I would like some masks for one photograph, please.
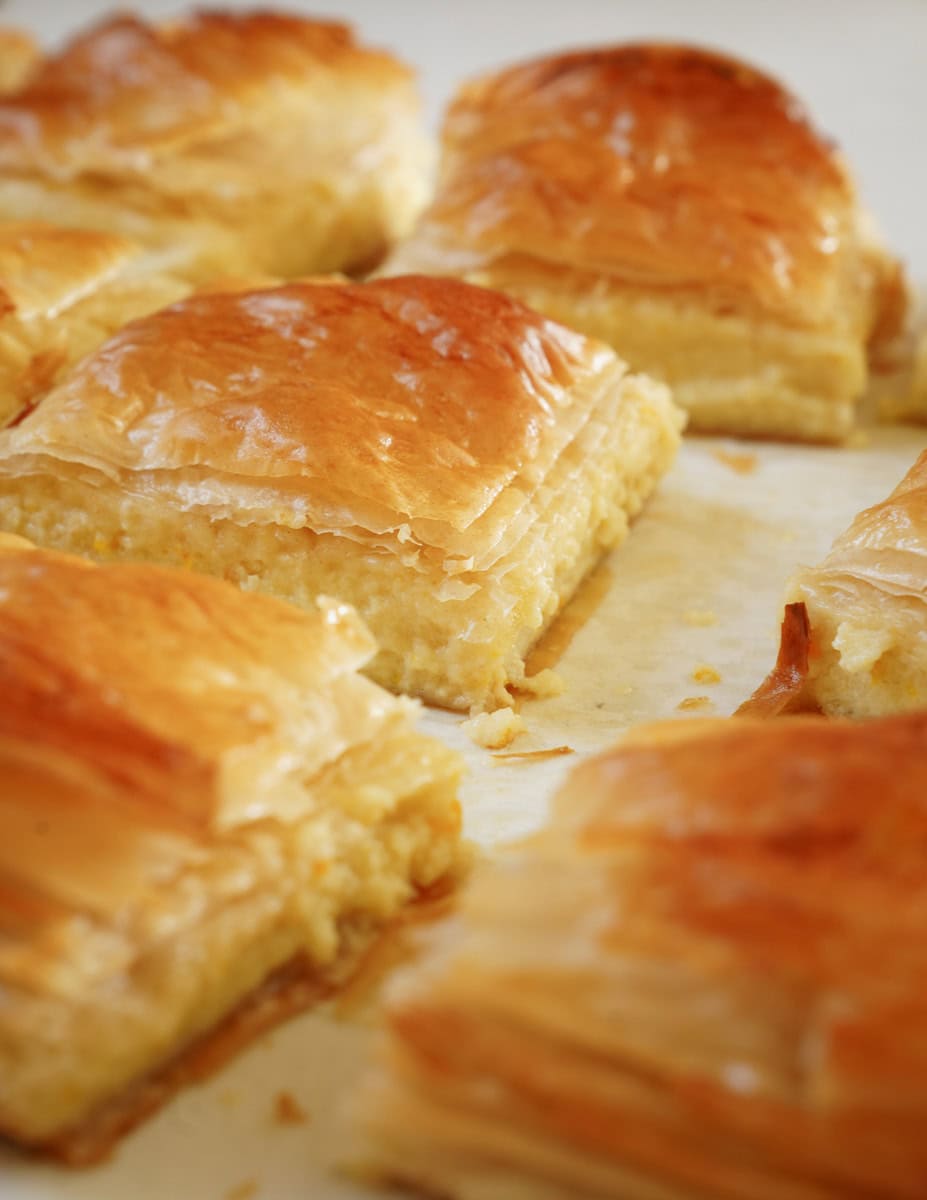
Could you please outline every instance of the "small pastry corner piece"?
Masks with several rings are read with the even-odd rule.
[[[127,321],[170,303],[189,293],[191,287],[177,276],[170,274],[138,245],[119,235],[92,230],[70,229],[33,221],[0,224],[0,427],[21,415],[45,393],[68,365],[91,350]]]
[[[520,64],[463,85],[444,123],[442,168],[436,197],[413,234],[384,268],[457,275],[508,291],[550,316],[612,345],[633,367],[669,382],[693,430],[838,442],[854,428],[856,402],[866,388],[869,354],[897,336],[904,318],[906,291],[899,265],[885,252],[856,196],[848,170],[832,145],[813,128],[798,102],[775,81],[736,59],[685,46],[641,44],[570,53]]]
[[[384,685],[457,710],[511,705],[510,688],[526,687],[525,656],[603,552],[618,543],[675,455],[682,419],[665,386],[629,372],[612,350],[540,316],[509,297],[450,279],[399,277],[360,284],[314,281],[255,291],[197,295],[130,325],[79,365],[27,417],[0,437],[0,527],[45,544],[98,557],[140,558],[205,571],[304,605],[321,592],[355,604],[380,645],[370,673]]]
[[[429,955],[390,982],[381,1052],[355,1102],[374,1175],[453,1200],[651,1200],[844,1200],[851,1196],[922,1200],[927,1171],[926,1031],[923,999],[927,970],[927,717],[920,713],[864,724],[815,717],[674,723],[646,731],[575,770],[558,797],[549,828],[475,874],[449,922],[433,931]]]
[[[266,11],[203,11],[160,25],[129,14],[107,18],[40,62],[19,87],[0,97],[0,219],[40,219],[124,234],[163,254],[171,266],[198,282],[216,275],[292,277],[314,271],[365,268],[410,227],[427,196],[431,150],[421,126],[420,103],[411,71],[388,54],[360,46],[348,26]]]
[[[456,794],[460,763],[456,755],[413,729],[410,702],[394,698],[356,672],[373,651],[372,638],[351,609],[326,601],[309,613],[202,576],[145,565],[100,566],[1,535],[0,551],[0,1135],[73,1162],[93,1161],[174,1088],[263,1026],[339,986],[376,933],[404,904],[456,870],[460,817]]]
[[[927,708],[927,455],[925,451],[887,499],[860,513],[818,566],[801,569],[788,584],[779,661],[771,675],[740,712],[775,714],[812,707],[832,716],[871,717]]]

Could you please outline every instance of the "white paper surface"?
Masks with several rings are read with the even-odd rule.
[[[688,697],[708,696],[710,713],[727,714],[754,688],[774,660],[782,585],[797,563],[816,561],[859,509],[887,495],[927,441],[927,430],[900,429],[875,431],[866,445],[835,451],[693,438],[624,546],[607,561],[608,589],[597,610],[581,625],[557,669],[568,686],[563,696],[522,706],[531,731],[510,748],[519,751],[569,744],[575,754],[541,762],[497,762],[460,734],[460,718],[429,712],[423,725],[464,751],[471,768],[463,793],[468,834],[487,845],[522,835],[542,821],[551,791],[581,756],[607,745],[632,723],[680,715],[676,706]],[[395,48],[419,66],[433,117],[458,79],[479,68],[555,47],[649,35],[713,43],[767,66],[792,83],[846,150],[889,237],[919,279],[927,278],[927,159],[922,140],[927,101],[927,6],[914,0],[822,0],[771,4],[738,0],[699,4],[687,0],[531,2],[397,3],[326,3],[326,12],[355,20],[369,39]],[[67,1172],[0,1151],[1,1200],[368,1200],[373,1194],[337,1172],[347,1152],[338,1113],[349,1100],[370,1032],[314,1013],[272,1033],[205,1086],[188,1090],[121,1146],[113,1163],[91,1171]],[[92,0],[12,1],[0,7],[0,19],[56,37],[105,8]],[[307,1125],[281,1126],[272,1115],[279,1092],[290,1091],[311,1116]],[[727,452],[754,456],[754,468],[742,475],[722,459]],[[718,684],[698,684],[691,673],[704,664],[721,674]],[[139,5],[155,14],[178,11],[177,3]],[[691,613],[714,614],[714,624],[691,624]]]

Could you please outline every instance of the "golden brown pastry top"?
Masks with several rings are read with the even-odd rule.
[[[796,99],[769,77],[732,58],[687,46],[632,44],[542,58],[464,84],[451,105],[444,126],[444,163],[438,197],[425,220],[443,233],[448,246],[477,252],[484,258],[525,255],[615,277],[634,286],[711,289],[718,303],[745,301],[793,322],[812,322],[838,299],[835,262],[844,239],[855,236],[854,192],[849,178],[832,146],[814,130]]]
[[[858,1035],[882,1004],[916,1002],[927,982],[927,874],[923,868],[927,833],[927,713],[859,723],[810,716],[676,723],[652,727],[578,768],[558,797],[550,838],[572,838],[580,854],[614,859],[615,904],[602,918],[602,948],[647,935],[650,950],[677,953],[709,972],[732,958],[747,975],[789,981],[805,989],[832,988],[855,998]]]
[[[330,692],[320,711],[332,703],[338,680],[372,656],[375,643],[352,610],[326,601],[312,614],[268,598],[244,594],[229,583],[147,565],[97,566],[81,559],[33,547],[22,539],[0,534],[0,765],[5,805],[21,811],[43,796],[76,805],[82,796],[107,806],[134,809],[147,823],[202,831],[260,815],[264,806],[274,804],[289,763],[273,761],[299,745],[308,772],[312,740],[323,720],[313,709],[313,696]],[[361,679],[362,688],[375,691],[384,710],[397,702]],[[8,856],[11,832],[6,829],[0,863]],[[354,718],[363,724],[366,690]]]
[[[12,28],[0,27],[0,92],[5,92],[16,88],[22,84],[39,59],[39,50],[33,38],[24,31]]]
[[[113,275],[139,254],[139,248],[127,238],[95,231],[70,229],[38,222],[14,222],[0,225],[0,316],[15,312],[23,320],[38,315],[46,316],[67,307]]]
[[[622,368],[612,351],[538,315],[510,298],[454,280],[401,276],[362,284],[309,281],[266,290],[196,295],[126,327],[85,361],[0,443],[0,470],[18,471],[31,456],[87,465],[130,481],[134,489],[169,487],[199,506],[298,527],[390,530],[405,522],[423,543],[469,527],[509,486],[522,504],[571,428],[589,415],[591,389],[610,371],[620,378]]]
[[[54,173],[114,167],[141,171],[150,158],[190,142],[211,137],[239,122],[256,90],[298,88],[320,70],[387,80],[408,77],[408,70],[387,54],[360,48],[348,26],[271,12],[203,11],[172,22],[154,25],[132,15],[111,16],[43,60],[18,91],[0,99],[0,163],[7,169],[47,169]]]
[[[813,579],[834,582],[841,577],[866,582],[895,595],[927,599],[927,568],[924,563],[927,552],[927,450],[919,456],[904,478],[886,499],[859,513],[845,532],[838,538],[821,564],[797,576],[802,582]]]

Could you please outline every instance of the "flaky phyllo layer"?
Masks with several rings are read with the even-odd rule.
[[[191,291],[188,283],[166,271],[156,255],[145,253],[139,245],[117,235],[32,221],[4,223],[0,228],[0,427],[21,415],[53,386],[69,365],[95,348],[129,320],[173,302]]]
[[[927,699],[927,457],[923,453],[887,499],[859,513],[819,565],[799,569],[786,587],[786,613],[777,666],[744,709],[763,712],[815,708],[829,714],[856,717],[877,716],[923,709]]]
[[[92,28],[40,63],[21,87],[0,98],[0,212],[7,219],[41,219],[127,235],[169,256],[171,268],[199,282],[221,273],[267,273],[289,277],[315,270],[361,268],[377,260],[394,239],[407,231],[426,198],[430,150],[420,124],[420,105],[410,70],[389,55],[357,45],[348,26],[278,14],[202,12],[178,21],[150,24],[129,15],[116,16]]]
[[[907,295],[899,266],[885,250],[857,199],[847,167],[830,142],[816,132],[796,98],[750,65],[693,47],[659,44],[626,44],[542,57],[473,79],[461,86],[445,114],[438,190],[413,232],[391,255],[382,271],[450,275],[505,291],[551,317],[613,346],[633,367],[668,383],[696,429],[833,441],[847,436],[867,377],[869,350],[890,344],[902,327]]]
[[[462,1200],[498,1195],[528,1200],[659,1198],[663,1200],[842,1200],[847,1196],[917,1200],[927,1173],[922,1016],[927,898],[923,884],[925,720],[915,715],[861,726],[817,717],[677,723],[644,732],[575,771],[555,803],[549,828],[485,866],[461,896],[455,914],[434,932],[427,956],[390,984],[380,1053],[357,1104],[372,1169],[384,1177]]]
[[[508,686],[523,683],[524,655],[605,548],[616,543],[674,456],[681,421],[664,387],[628,373],[610,350],[545,320],[507,299],[459,283],[411,278],[355,286],[306,284],[250,294],[200,297],[130,327],[81,368],[0,444],[0,522],[40,541],[103,556],[142,557],[194,567],[306,604],[320,591],[350,600],[371,624],[381,649],[372,669],[379,681],[453,707],[506,703]],[[183,383],[161,351],[172,344],[187,361]]]
[[[455,862],[459,815],[454,793],[459,767],[455,755],[413,731],[409,706],[355,673],[374,646],[351,610],[328,602],[310,616],[216,582],[148,567],[102,567],[40,551],[2,546],[0,550],[0,639],[4,698],[0,714],[0,1130],[27,1143],[62,1148],[140,1081],[180,1054],[284,965],[295,962],[323,988],[339,980],[380,925],[411,897],[446,874]]]

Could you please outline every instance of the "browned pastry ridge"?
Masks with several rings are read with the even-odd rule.
[[[799,669],[790,671],[786,681],[778,667],[741,711],[759,713],[812,707],[831,715],[869,717],[922,709],[927,702],[927,455],[924,451],[887,499],[859,513],[819,565],[798,570],[786,588],[787,611],[780,660],[791,660]]]
[[[446,112],[438,193],[410,239],[399,247],[386,269],[454,274],[511,292],[556,319],[610,343],[632,366],[669,381],[693,428],[825,440],[846,436],[867,377],[867,343],[896,337],[907,303],[900,271],[872,234],[842,159],[810,123],[797,100],[774,80],[738,60],[689,46],[632,44],[540,58],[464,83]]]
[[[105,558],[144,558],[205,571],[310,607],[319,592],[354,603],[371,627],[381,650],[370,668],[381,683],[454,708],[511,704],[508,687],[525,687],[524,656],[605,549],[617,544],[676,453],[681,419],[664,386],[628,372],[610,349],[553,323],[505,296],[452,280],[405,277],[362,284],[312,281],[257,291],[197,295],[128,326],[78,366],[27,418],[0,436],[0,527],[49,545]]]
[[[127,14],[108,18],[40,61],[19,87],[0,97],[0,219],[36,219],[124,234],[163,254],[169,266],[199,282],[218,273],[293,276],[316,270],[359,268],[376,260],[394,239],[407,231],[427,196],[430,150],[420,124],[420,103],[410,71],[388,54],[359,46],[348,26],[265,11],[245,13],[206,11],[157,25]]]
[[[499,856],[474,877],[423,960],[391,981],[381,1053],[361,1093],[360,1111],[377,1173],[456,1200],[517,1196],[528,1200],[921,1200],[927,1188],[927,1041],[923,998],[927,979],[927,715],[915,714],[861,724],[808,716],[766,720],[676,722],[644,731],[575,770],[555,801],[551,823],[541,834]]]
[[[233,1044],[342,982],[378,930],[409,900],[455,869],[460,823],[456,786],[462,763],[450,750],[414,731],[409,702],[391,696],[356,672],[375,646],[353,610],[324,600],[310,613],[196,574],[134,564],[102,566],[0,536],[0,1134],[73,1161],[92,1159],[185,1079],[187,1054],[195,1050],[194,1074],[205,1066],[202,1041],[218,1031]]]

